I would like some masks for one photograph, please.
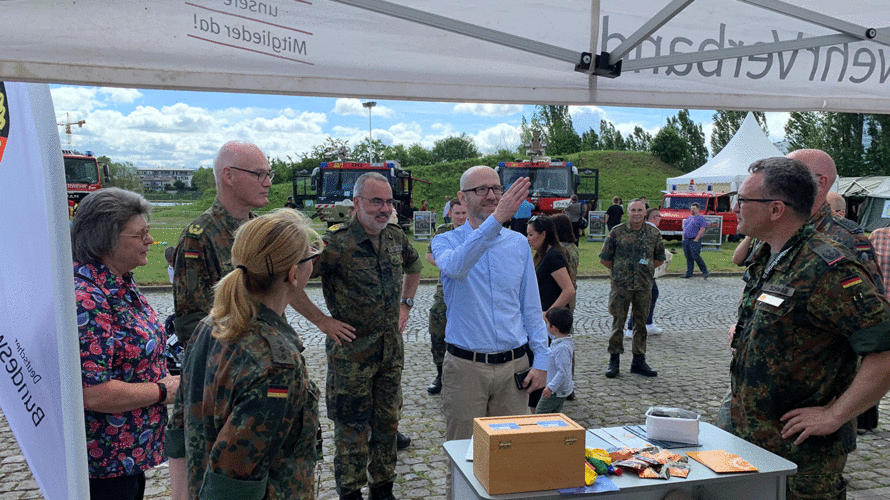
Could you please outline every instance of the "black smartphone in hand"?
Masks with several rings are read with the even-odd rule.
[[[530,372],[530,368],[523,371],[514,374],[515,381],[518,389],[520,390],[524,390],[528,387],[525,384],[525,379]]]

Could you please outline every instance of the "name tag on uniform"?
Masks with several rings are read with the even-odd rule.
[[[767,293],[763,293],[757,298],[758,302],[762,302],[771,306],[776,307],[780,306],[784,301],[785,299],[771,295]]]
[[[773,293],[779,295],[788,296],[788,297],[792,296],[795,290],[794,288],[782,285],[768,283],[763,285],[762,289],[763,291]]]
[[[641,258],[640,261],[640,263],[644,265],[648,265],[650,261],[646,258]]]

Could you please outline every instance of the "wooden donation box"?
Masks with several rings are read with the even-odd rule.
[[[584,486],[585,429],[562,413],[497,417],[475,418],[473,436],[473,470],[476,477],[490,495]]]

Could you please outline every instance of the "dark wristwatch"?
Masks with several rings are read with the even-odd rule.
[[[410,308],[414,306],[414,299],[412,298],[403,298],[400,300],[400,304],[404,304],[408,306]]]
[[[163,403],[167,398],[168,393],[167,388],[165,384],[160,382],[156,382],[157,385],[159,389],[159,398],[157,402],[158,403]]]

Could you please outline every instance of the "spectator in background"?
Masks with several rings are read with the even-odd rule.
[[[835,192],[829,192],[826,196],[826,200],[829,204],[831,208],[832,215],[841,219],[846,218],[846,202],[844,198],[839,194]]]
[[[292,196],[288,196],[286,201],[284,205],[285,208],[296,209],[297,205],[295,204]]]
[[[701,239],[705,232],[707,224],[707,220],[699,213],[700,207],[698,203],[693,203],[690,208],[691,215],[683,220],[683,238],[682,245],[687,264],[687,269],[684,278],[691,278],[693,274],[695,264],[697,263],[704,279],[708,279],[709,273],[706,264],[701,256]]]
[[[659,291],[656,279],[664,275],[673,257],[671,252],[665,250],[665,259],[662,265],[655,268],[652,285],[651,302],[646,323],[646,328],[647,334],[660,334],[664,332],[654,321],[653,316],[656,302],[659,296]],[[646,222],[657,229],[661,218],[661,214],[658,208],[651,208],[646,211]],[[628,320],[625,337],[633,337],[632,322],[632,316]]]
[[[446,224],[451,223],[451,216],[450,212],[451,204],[451,197],[446,195],[445,198],[445,202],[443,210],[443,222]]]
[[[624,213],[622,206],[622,201],[620,197],[614,196],[612,200],[613,204],[606,210],[605,217],[605,222],[607,226],[607,232],[611,232],[614,227],[621,223]]]
[[[575,309],[577,292],[577,280],[580,255],[578,245],[568,218],[565,214],[556,214],[552,219],[561,245],[568,264],[567,268],[572,282],[572,286],[575,288],[576,294],[566,307],[573,313]],[[575,400],[574,389],[567,398],[570,401]],[[572,371],[574,377],[574,352],[573,350]]]
[[[422,203],[421,211],[429,211],[427,204],[427,200],[423,198]]]
[[[578,200],[577,194],[572,194],[569,205],[565,208],[564,213],[569,219],[572,225],[573,230],[576,240],[580,235],[580,222],[582,214],[581,206]]]
[[[511,229],[524,235],[525,237],[527,234],[527,225],[532,215],[532,211],[535,205],[526,199],[523,199],[521,204],[520,204],[513,217],[511,223]]]
[[[168,263],[168,276],[172,285],[173,282],[174,274],[175,270],[174,265],[175,261],[176,247],[174,246],[168,246],[165,250],[164,254],[166,262]]]
[[[646,210],[648,211],[650,208],[647,198],[644,196],[643,196],[639,198],[644,204]]]
[[[631,372],[649,377],[657,377],[657,372],[649,367],[646,361],[647,334],[645,326],[646,313],[649,309],[654,270],[665,261],[664,243],[658,230],[645,222],[645,211],[643,203],[639,199],[629,203],[629,222],[616,226],[609,234],[600,253],[600,262],[611,271],[611,291],[609,299],[609,311],[613,318],[608,348],[610,360],[605,374],[607,378],[615,378],[619,372],[620,354],[624,353],[623,328],[629,308],[633,307],[633,335]]]

